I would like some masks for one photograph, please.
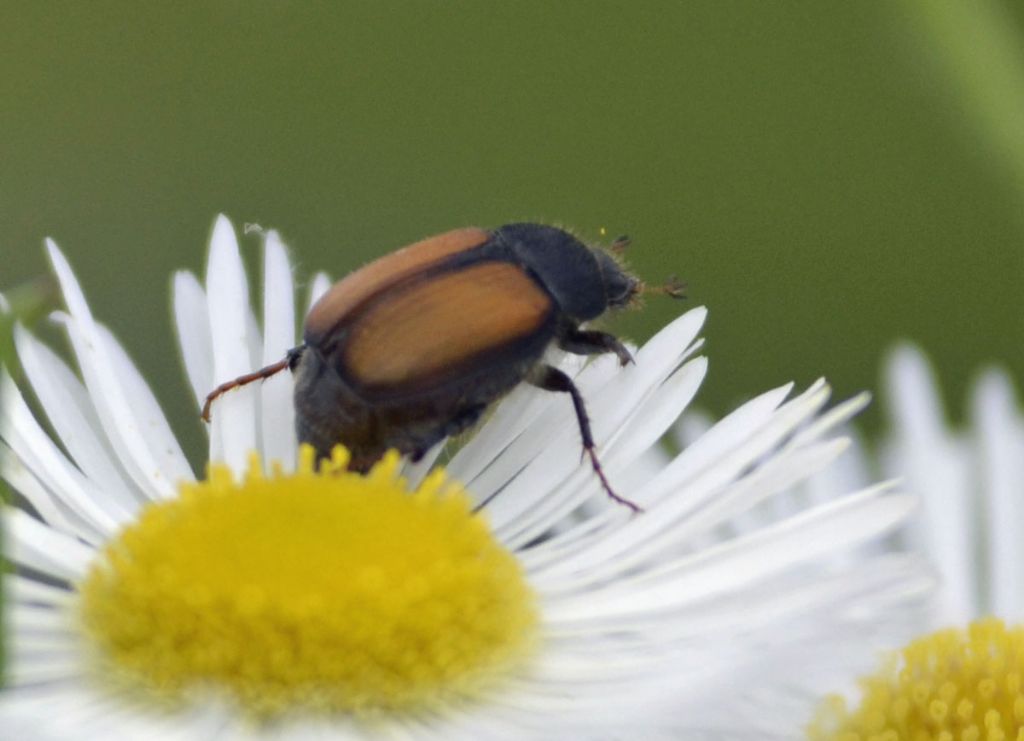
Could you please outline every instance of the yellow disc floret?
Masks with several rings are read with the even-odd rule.
[[[257,458],[241,483],[224,467],[212,465],[207,481],[183,486],[179,498],[150,505],[137,520],[108,545],[80,587],[82,624],[99,648],[106,669],[173,700],[198,689],[221,688],[256,715],[273,714],[295,708],[364,713],[419,710],[450,698],[475,693],[530,652],[537,621],[535,603],[517,559],[496,541],[485,521],[472,513],[469,496],[437,471],[410,493],[397,476],[397,455],[390,454],[365,477],[346,471],[347,453],[338,448],[333,459],[317,471],[312,450],[304,447],[296,474],[264,476]]]
[[[989,618],[974,622],[965,630],[955,629],[943,630],[915,640],[888,661],[882,672],[861,680],[862,698],[859,707],[849,711],[841,699],[832,697],[821,708],[809,734],[813,740],[856,741],[914,741],[936,739],[947,741],[1024,741],[1024,626],[1008,627],[999,619]]]

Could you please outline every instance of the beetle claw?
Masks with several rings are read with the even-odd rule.
[[[671,275],[664,285],[662,289],[664,293],[672,298],[679,299],[685,299],[687,284],[679,279],[676,275]]]
[[[602,487],[607,495],[614,501],[630,509],[634,515],[644,512],[642,508],[633,502],[617,494],[612,488],[605,475],[597,457],[596,452],[593,447],[584,447],[584,453],[590,457],[593,470],[598,477]]]

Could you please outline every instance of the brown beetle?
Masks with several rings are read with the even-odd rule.
[[[297,436],[324,457],[340,442],[352,452],[350,468],[364,472],[391,447],[418,461],[434,444],[473,425],[489,405],[523,381],[545,390],[569,393],[574,405],[584,450],[609,497],[635,510],[637,506],[614,493],[599,464],[582,395],[567,374],[541,361],[551,343],[573,354],[615,353],[624,366],[633,359],[625,346],[610,333],[580,328],[582,323],[633,301],[642,284],[624,270],[609,252],[586,246],[569,233],[550,226],[522,223],[494,229],[463,228],[420,241],[372,262],[336,283],[313,307],[305,321],[304,344],[288,352],[282,361],[219,386],[206,399],[202,417],[208,421],[211,403],[224,392],[288,368],[294,373]],[[663,289],[672,296],[679,295],[679,285]],[[622,237],[612,249],[626,246]]]

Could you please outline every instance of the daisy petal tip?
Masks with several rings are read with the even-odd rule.
[[[792,393],[796,385],[794,381],[790,381],[772,389],[772,390],[766,393],[779,394],[783,400],[789,397]]]
[[[210,262],[214,263],[215,257],[234,255],[238,253],[238,244],[235,230],[230,220],[224,214],[219,214],[215,220],[210,239]]]
[[[275,229],[271,229],[266,233],[265,240],[265,244],[269,249],[272,245],[274,248],[284,248],[285,246],[279,232]]]
[[[62,310],[54,310],[47,315],[47,321],[55,326],[66,326],[71,322],[71,318],[69,314]]]
[[[309,300],[307,311],[331,288],[331,281],[328,275],[323,272],[318,272],[314,277],[310,287]]]
[[[916,357],[923,357],[923,352],[917,344],[907,339],[901,339],[894,343],[888,352],[889,357],[911,356]]]
[[[885,363],[886,374],[890,379],[901,380],[910,378],[919,379],[930,375],[930,365],[922,350],[916,345],[909,342],[900,342],[889,353]]]
[[[172,280],[172,289],[174,298],[179,299],[183,298],[182,294],[187,291],[197,289],[202,291],[202,284],[198,277],[192,272],[188,270],[179,270],[174,273]]]
[[[55,272],[58,274],[58,278],[62,278],[62,273],[66,272],[70,274],[71,270],[70,265],[57,243],[52,238],[47,237],[44,241],[48,257]]]
[[[707,318],[708,310],[702,306],[688,310],[664,327],[661,332],[671,331],[671,329],[676,327],[685,326],[687,331],[695,335],[703,326]]]
[[[1001,368],[993,367],[985,370],[975,382],[972,394],[976,406],[1012,409],[1017,407],[1013,382],[1007,372]]]
[[[214,232],[229,230],[234,234],[234,227],[229,217],[224,213],[222,212],[217,214],[214,221]]]

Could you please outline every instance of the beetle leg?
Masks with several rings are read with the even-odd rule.
[[[558,342],[559,347],[568,352],[581,355],[603,354],[609,352],[615,352],[622,366],[634,362],[632,355],[619,339],[608,333],[595,330],[583,330],[573,327],[561,336]]]
[[[615,501],[637,512],[643,511],[639,506],[615,493],[604,474],[598,459],[588,417],[582,396],[572,380],[563,372],[551,366],[538,364],[528,375],[526,379],[530,384],[544,390],[569,393],[572,400],[580,430],[584,452],[590,459],[593,469],[606,493]]]
[[[287,351],[285,358],[277,362],[260,369],[221,384],[207,395],[201,413],[201,417],[205,422],[210,423],[211,405],[218,397],[231,390],[248,384],[258,380],[264,380],[286,369],[293,371],[298,363],[305,348],[304,344]]]

